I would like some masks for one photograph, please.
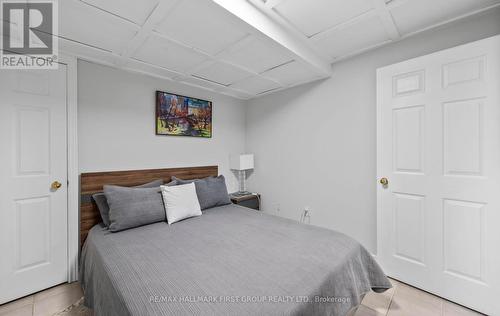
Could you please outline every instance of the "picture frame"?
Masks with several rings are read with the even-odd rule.
[[[181,95],[162,91],[156,91],[156,107],[155,124],[156,135],[169,136],[185,136],[207,138],[212,138],[212,117],[213,105],[211,101]]]

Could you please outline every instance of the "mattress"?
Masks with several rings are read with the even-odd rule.
[[[363,295],[372,289],[381,292],[391,287],[389,280],[367,250],[351,238],[338,232],[300,223],[235,205],[229,205],[205,210],[202,216],[188,219],[171,225],[161,222],[112,234],[101,225],[93,226],[82,250],[80,261],[80,279],[84,292],[86,305],[94,310],[95,315],[332,315],[346,315],[350,309],[358,305]]]

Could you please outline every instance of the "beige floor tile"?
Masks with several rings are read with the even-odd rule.
[[[394,296],[401,296],[405,298],[413,299],[417,299],[428,304],[433,305],[441,305],[442,301],[442,298],[436,296],[421,290],[405,284],[401,282],[397,287],[395,291]]]
[[[411,301],[394,298],[391,304],[387,313],[387,316],[441,316],[441,307],[437,307],[420,303],[422,302],[411,302]]]
[[[51,296],[56,295],[67,292],[76,291],[81,291],[81,287],[79,283],[78,282],[74,282],[72,283],[64,283],[34,294],[34,302],[39,301]]]
[[[1,305],[0,306],[0,315],[2,316],[7,315],[11,315],[6,313],[20,309],[21,307],[30,306],[30,308],[33,304],[34,299],[33,294],[29,296],[25,297],[12,302]]]
[[[82,296],[82,298],[71,306],[64,310],[58,313],[53,315],[54,316],[94,316],[93,311],[89,309],[83,305],[84,298]]]
[[[452,303],[453,302],[444,301],[443,304],[443,315],[446,316],[477,316],[484,315],[459,305]]]
[[[385,315],[386,314],[392,299],[395,290],[396,289],[392,288],[382,293],[370,292],[366,294],[361,304],[377,312],[381,313]]]
[[[34,311],[33,315],[38,316],[44,316],[51,315],[58,312],[63,310],[74,303],[79,300],[83,294],[81,288],[78,283],[74,283],[64,287],[66,288],[64,291],[52,291],[50,296],[46,293],[36,293],[34,301]]]
[[[360,305],[356,311],[354,315],[355,316],[385,316],[386,314],[386,312],[379,312],[363,305]]]
[[[387,315],[390,316],[433,316],[441,316],[442,314],[443,300],[440,298],[420,290],[401,283],[400,283],[395,290]]]
[[[15,309],[4,312],[3,311],[1,312],[0,313],[1,316],[32,316],[33,309],[33,305],[26,305]]]
[[[393,287],[398,287],[396,286],[402,282],[399,282],[399,281],[395,279],[389,278],[390,281]]]

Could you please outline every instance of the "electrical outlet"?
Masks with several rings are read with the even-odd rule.
[[[300,221],[303,223],[308,223],[310,224],[311,215],[311,211],[312,211],[310,207],[309,206],[305,206],[302,213]]]
[[[309,206],[305,206],[304,209],[304,217],[310,217],[312,212],[312,210]]]

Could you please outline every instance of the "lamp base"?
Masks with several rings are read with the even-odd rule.
[[[232,193],[232,195],[237,196],[243,196],[251,194],[251,192],[247,191],[239,191]]]

